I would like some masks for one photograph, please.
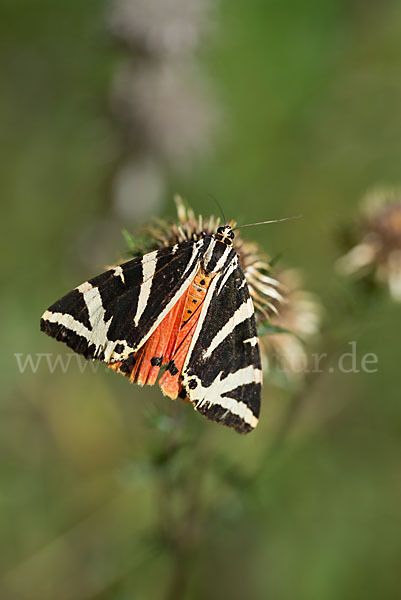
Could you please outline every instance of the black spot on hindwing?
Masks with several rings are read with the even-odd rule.
[[[119,368],[122,373],[127,375],[130,374],[136,362],[136,359],[134,353],[133,353],[128,356],[128,358],[121,362],[120,366]]]
[[[167,372],[168,370],[172,376],[174,376],[179,372],[173,360],[171,360],[168,364],[166,368]]]

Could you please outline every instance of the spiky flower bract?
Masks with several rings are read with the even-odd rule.
[[[308,360],[306,349],[308,345],[319,334],[322,315],[322,309],[320,303],[315,295],[305,290],[302,274],[298,269],[284,269],[275,271],[275,276],[279,284],[285,301],[280,306],[280,310],[270,319],[271,332],[266,331],[265,336],[261,330],[261,343],[264,355],[268,368],[284,372],[288,378],[299,378],[307,368]]]

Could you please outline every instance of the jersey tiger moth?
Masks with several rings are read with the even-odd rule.
[[[112,369],[129,377],[130,381],[143,385],[154,385],[162,366],[166,368],[158,381],[163,393],[173,399],[179,397],[191,403],[196,410],[208,418],[233,428],[242,434],[255,429],[259,419],[262,376],[260,353],[253,303],[248,285],[233,243],[235,235],[231,224],[217,227],[214,233],[203,230],[170,246],[158,249],[114,267],[82,284],[49,307],[41,317],[41,330],[88,358],[104,361]],[[279,300],[280,294],[274,287],[274,279],[261,275],[270,284],[265,294]]]

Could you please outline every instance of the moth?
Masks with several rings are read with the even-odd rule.
[[[181,397],[207,418],[230,427],[241,433],[247,433],[255,428],[259,420],[262,378],[261,360],[253,304],[246,280],[233,245],[234,232],[231,224],[218,227],[215,233],[202,232],[197,239],[184,241],[146,254],[115,267],[83,283],[48,308],[41,317],[41,330],[88,358],[104,361],[109,367],[142,386],[155,384],[163,366],[164,370],[158,382],[163,394],[173,399]]]

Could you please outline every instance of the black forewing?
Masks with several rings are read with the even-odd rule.
[[[230,275],[220,289],[225,273],[220,274],[208,292],[208,301],[195,334],[195,340],[184,368],[183,379],[186,394],[196,409],[209,418],[234,428],[242,433],[250,431],[256,424],[260,410],[261,380],[261,362],[253,307],[245,277],[239,265],[234,264]]]
[[[196,242],[186,241],[177,246],[164,249],[136,258],[97,276],[70,292],[51,306],[43,315],[41,321],[41,329],[49,335],[65,343],[77,352],[91,358],[99,358],[107,362],[124,358],[141,346],[163,317],[170,304],[174,305],[193,277],[207,244],[207,239]]]

